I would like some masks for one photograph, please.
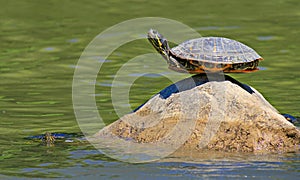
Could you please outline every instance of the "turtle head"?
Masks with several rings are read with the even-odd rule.
[[[168,43],[168,41],[157,31],[153,29],[150,29],[148,33],[148,39],[150,42],[154,47],[165,59],[169,59],[169,55],[170,49]]]

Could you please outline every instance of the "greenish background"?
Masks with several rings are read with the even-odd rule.
[[[234,74],[233,77],[256,88],[282,113],[288,113],[300,118],[300,53],[299,49],[300,45],[300,0],[262,0],[242,1],[238,0],[194,1],[189,0],[181,1],[140,1],[136,0],[128,1],[115,0],[63,1],[52,0],[46,1],[29,0],[25,1],[16,1],[0,0],[0,146],[0,174],[11,176],[42,177],[73,177],[75,173],[74,167],[84,167],[91,170],[103,167],[108,168],[106,177],[121,177],[115,170],[124,166],[123,164],[116,165],[109,176],[109,167],[113,161],[103,155],[97,155],[90,145],[78,146],[62,146],[51,148],[41,146],[23,138],[32,135],[40,134],[46,131],[57,132],[80,132],[73,112],[72,101],[72,83],[74,68],[83,50],[93,38],[107,28],[111,26],[126,20],[139,17],[162,17],[177,20],[194,28],[203,36],[221,36],[231,38],[245,43],[259,52],[266,59],[260,64],[265,70],[249,74]],[[132,87],[130,94],[130,103],[133,109],[143,103],[153,95],[171,83],[168,79],[161,77],[143,77],[138,79]],[[125,44],[109,57],[113,63],[107,66],[106,70],[112,74],[121,66],[125,59],[145,53],[151,53],[155,51],[145,39]],[[110,94],[110,87],[102,84],[112,81],[110,75],[99,78],[99,84],[96,88],[96,94],[101,93],[96,99],[99,111],[108,123],[117,119],[111,104]],[[299,155],[295,156],[286,164],[291,164],[291,172],[299,173]],[[137,169],[145,167],[150,168],[150,174],[159,171],[150,165],[141,166]],[[163,168],[178,165],[160,164]],[[77,152],[87,152],[84,156],[80,156]],[[128,165],[126,167],[135,172],[132,167]],[[77,153],[76,158],[69,157]],[[176,173],[181,174],[180,168]]]

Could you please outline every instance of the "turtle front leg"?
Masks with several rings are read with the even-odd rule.
[[[169,58],[169,64],[173,66],[177,66],[175,67],[178,68],[182,69],[182,65],[175,59],[171,56]]]

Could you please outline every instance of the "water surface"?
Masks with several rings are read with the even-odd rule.
[[[237,157],[225,156],[221,159],[201,160],[190,160],[180,159],[144,164],[129,164],[115,161],[98,152],[90,144],[68,145],[49,147],[45,147],[23,138],[29,136],[43,133],[46,131],[75,133],[80,132],[73,111],[71,98],[73,73],[81,53],[91,40],[102,31],[115,24],[132,18],[150,16],[169,18],[182,22],[197,30],[203,36],[222,36],[238,40],[254,48],[265,60],[260,64],[265,70],[249,74],[234,74],[233,77],[257,89],[282,113],[288,113],[300,118],[300,76],[299,72],[300,62],[299,40],[300,26],[299,0],[240,1],[234,0],[229,3],[220,0],[214,1],[186,1],[176,2],[168,0],[159,2],[153,1],[141,3],[137,1],[91,1],[61,2],[49,1],[45,2],[35,1],[7,1],[1,0],[0,23],[0,150],[0,178],[33,177],[68,177],[79,178],[83,177],[119,179],[133,177],[138,179],[142,178],[151,179],[157,178],[168,179],[169,177],[181,179],[183,177],[194,179],[211,177],[216,178],[226,177],[231,178],[269,178],[292,179],[300,175],[299,153],[280,154],[268,161],[259,157],[254,160],[247,156]],[[147,40],[140,40],[126,44],[115,51],[104,64],[103,68],[97,80],[95,96],[99,110],[107,123],[114,121],[118,118],[113,109],[110,94],[113,75],[126,60],[141,54],[155,52]],[[162,76],[148,75],[135,80],[130,92],[130,107],[134,109],[172,82]],[[174,73],[166,69],[166,73]],[[139,76],[138,73],[130,76]]]

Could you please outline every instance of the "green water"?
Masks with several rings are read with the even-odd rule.
[[[223,159],[219,161],[205,161],[185,163],[156,163],[133,165],[114,161],[97,151],[90,145],[70,145],[50,147],[39,146],[39,142],[33,142],[23,138],[31,135],[40,134],[46,131],[57,132],[80,132],[73,110],[72,101],[72,84],[74,69],[83,50],[93,38],[107,28],[120,22],[133,18],[149,16],[169,18],[182,22],[195,29],[203,36],[223,36],[241,41],[257,50],[266,59],[260,64],[265,70],[249,74],[234,74],[233,77],[256,88],[282,113],[288,113],[300,118],[300,75],[299,71],[300,63],[300,41],[299,37],[300,29],[300,2],[296,0],[238,1],[185,1],[175,2],[170,0],[160,1],[96,1],[10,1],[0,0],[0,146],[0,178],[17,177],[90,177],[119,179],[132,176],[139,177],[166,178],[170,177],[177,178],[187,177],[191,178],[208,177],[268,177],[291,178],[300,174],[299,154],[279,155],[278,160],[266,161],[249,161],[245,158],[239,158],[228,161]],[[126,59],[141,54],[155,51],[146,40],[139,40],[127,44],[119,48],[110,58],[113,62],[105,66],[107,73],[98,78],[99,84],[96,88],[96,100],[99,111],[107,122],[112,122],[118,118],[113,109],[110,97],[110,86],[102,85],[111,83],[111,77]],[[163,77],[140,77],[132,87],[130,93],[130,104],[134,109],[165,87],[170,84],[169,80]]]

